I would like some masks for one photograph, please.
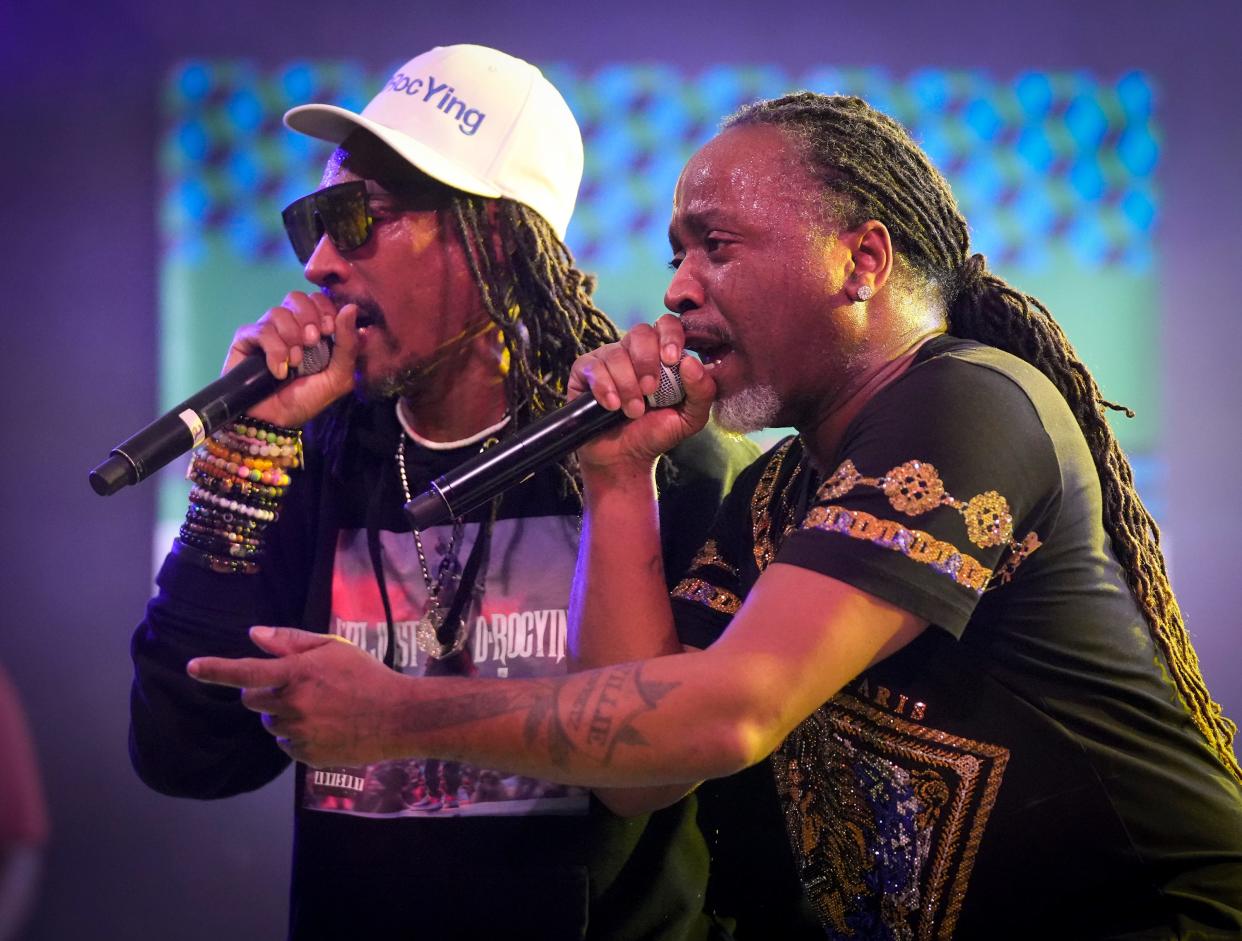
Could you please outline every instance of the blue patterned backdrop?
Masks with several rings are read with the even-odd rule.
[[[1005,81],[984,73],[925,69],[900,77],[879,69],[819,68],[796,74],[774,67],[719,66],[694,73],[667,66],[616,64],[589,71],[551,63],[540,66],[566,97],[584,132],[586,163],[578,206],[566,238],[582,267],[599,275],[600,305],[624,325],[658,316],[667,276],[667,215],[674,183],[687,157],[713,134],[720,119],[748,101],[797,89],[858,94],[906,125],[950,181],[972,228],[972,241],[998,273],[1048,303],[1112,399],[1134,406],[1140,417],[1117,425],[1122,441],[1134,455],[1141,488],[1160,511],[1158,443],[1158,327],[1153,236],[1159,217],[1158,172],[1161,147],[1152,82],[1138,71],[1107,79],[1088,73],[1027,72]],[[375,72],[351,62],[304,61],[262,68],[249,61],[187,61],[170,74],[164,90],[165,133],[161,144],[162,330],[162,398],[170,406],[213,375],[231,332],[300,284],[300,274],[280,228],[279,209],[317,185],[329,146],[285,130],[280,117],[290,106],[316,100],[360,110],[400,62]],[[163,502],[171,519],[180,514],[179,492]]]

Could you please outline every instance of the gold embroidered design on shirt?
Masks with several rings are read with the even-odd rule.
[[[926,564],[951,578],[957,583],[981,594],[993,572],[970,556],[962,553],[954,546],[920,530],[908,528],[890,520],[881,519],[863,511],[848,510],[839,506],[815,506],[808,514],[801,527],[840,533],[881,547],[900,552],[915,561]]]
[[[680,581],[671,593],[671,597],[698,603],[719,612],[730,615],[735,614],[741,606],[741,600],[734,594],[698,578],[685,578]]]
[[[910,461],[891,470],[878,482],[893,508],[912,516],[921,514],[941,505],[945,496],[945,488],[934,466],[917,461]]]
[[[709,538],[703,545],[691,562],[689,570],[694,571],[706,568],[717,568],[737,578],[738,574],[737,567],[732,565],[720,552],[715,538]]]
[[[996,570],[995,579],[998,584],[1006,584],[1011,581],[1019,565],[1042,544],[1036,533],[1032,530],[1024,539],[1011,553],[1004,563]]]
[[[889,470],[883,477],[874,478],[863,476],[847,458],[818,489],[816,498],[821,504],[838,499],[863,484],[883,491],[894,509],[909,516],[921,515],[941,506],[951,507],[963,517],[968,540],[982,548],[1007,546],[1010,556],[1001,567],[997,584],[1010,582],[1018,565],[1042,544],[1035,533],[1029,533],[1020,544],[1013,539],[1013,518],[1007,499],[992,489],[963,502],[949,494],[935,465],[913,459]],[[942,570],[956,581],[981,593],[993,573],[968,556],[961,556],[962,562],[949,562],[953,555],[942,555],[938,548],[928,557],[915,559],[935,565],[937,560],[953,567]],[[881,520],[869,514],[858,514],[862,519],[883,524],[878,544],[915,558],[905,547],[910,540],[903,532],[930,540],[939,548],[950,546],[919,530],[906,530],[898,524]],[[804,527],[830,529],[864,539],[867,528],[836,516],[830,525],[821,516],[816,524],[804,523]],[[821,507],[844,513],[843,507]],[[967,573],[961,578],[958,573],[964,568]]]
[[[751,499],[752,549],[758,570],[762,572],[773,559],[780,541],[798,525],[791,510],[790,500],[803,469],[801,459],[777,494],[777,485],[787,457],[798,439],[792,437],[780,444],[767,461]],[[742,602],[736,594],[697,577],[687,577],[677,584],[670,596],[699,603],[726,614],[736,613]],[[690,572],[696,574],[704,567],[717,567],[738,578],[738,570],[722,556],[713,540],[708,540],[691,563]],[[775,535],[772,530],[777,508],[773,505],[780,498],[779,516],[784,522],[781,533]]]
[[[834,473],[821,484],[816,493],[816,500],[821,501],[828,501],[836,499],[851,491],[864,479],[850,460],[846,458]]]
[[[798,865],[807,894],[827,928],[845,934],[851,914],[856,916],[877,902],[866,878],[878,866],[885,878],[899,877],[901,884],[887,887],[878,912],[889,936],[928,939],[952,936],[985,827],[994,806],[1009,755],[1008,749],[909,722],[843,692],[811,714],[780,746],[772,760],[791,842],[799,851]],[[883,831],[877,821],[877,810],[886,816]]]
[[[739,576],[737,567],[730,563],[720,551],[715,538],[708,538],[696,554],[689,567],[689,575],[678,582],[670,594],[670,598],[678,598],[700,604],[718,612],[730,615],[735,614],[741,606],[741,601],[736,594],[696,576],[700,574],[707,574],[704,569],[714,569],[722,572],[736,581]]]
[[[995,491],[988,491],[971,498],[964,507],[958,506],[966,522],[968,538],[975,544],[981,547],[991,547],[1005,544],[1012,540],[1013,532],[1013,521],[1006,499]]]
[[[785,460],[797,438],[790,437],[777,449],[765,467],[752,497],[753,549],[755,560],[760,572],[764,571],[775,555],[775,542],[771,530],[773,516],[771,503],[774,489]],[[801,460],[794,475],[782,490],[782,497],[786,502],[801,469]]]

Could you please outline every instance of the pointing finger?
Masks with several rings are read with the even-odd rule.
[[[288,680],[289,668],[285,661],[252,658],[234,659],[211,657],[191,659],[187,665],[187,674],[201,682],[238,688],[284,686]]]

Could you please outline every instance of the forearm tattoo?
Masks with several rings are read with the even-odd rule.
[[[651,745],[634,724],[639,717],[655,710],[659,702],[680,683],[649,681],[642,676],[643,663],[622,665],[555,679],[497,683],[497,687],[512,685],[512,690],[495,688],[482,692],[439,698],[417,704],[407,712],[405,727],[411,732],[439,731],[510,714],[524,715],[523,736],[526,747],[537,748],[540,735],[546,735],[548,757],[553,765],[564,768],[577,761],[606,766],[612,763],[618,746],[647,747]],[[576,680],[580,688],[569,693]]]

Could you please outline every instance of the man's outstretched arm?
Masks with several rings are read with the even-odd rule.
[[[289,629],[255,628],[253,639],[276,658],[232,660],[201,658],[188,664],[191,677],[243,689],[242,703],[262,715],[264,725],[287,754],[315,766],[359,764],[395,757],[430,756],[459,760],[589,787],[666,785],[730,774],[762,759],[803,719],[870,663],[890,654],[918,634],[926,623],[888,603],[826,576],[776,563],[763,574],[727,632],[710,649],[601,668],[557,678],[532,680],[406,677],[389,670],[364,653],[335,638]]]

